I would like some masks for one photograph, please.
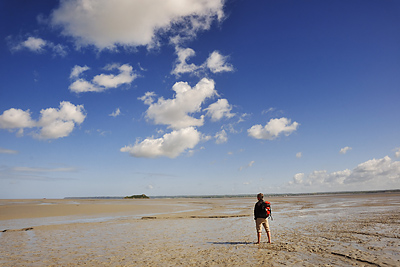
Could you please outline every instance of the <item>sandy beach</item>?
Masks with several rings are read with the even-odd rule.
[[[177,199],[121,200],[96,199],[32,200],[0,200],[0,266],[221,266],[400,266],[400,193],[367,193],[362,194],[274,197],[266,199],[272,203],[273,219],[270,223],[273,244],[268,244],[264,231],[260,245],[255,244],[256,238],[255,227],[252,212],[256,198],[227,198],[215,199],[199,198]]]

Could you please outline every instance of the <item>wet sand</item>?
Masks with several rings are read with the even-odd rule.
[[[273,243],[268,245],[264,231],[261,245],[253,244],[256,240],[255,227],[252,212],[256,198],[190,199],[110,200],[0,200],[0,266],[203,266],[400,266],[400,193],[370,193],[368,194],[353,194],[279,197],[267,198],[272,204],[274,221],[270,221]]]

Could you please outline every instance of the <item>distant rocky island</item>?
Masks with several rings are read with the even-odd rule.
[[[123,198],[125,199],[149,199],[149,197],[144,194],[140,194],[142,195],[137,195],[127,196]]]
[[[147,199],[151,198],[144,194],[140,194],[142,195],[136,195],[121,197],[123,196],[103,196],[85,197],[66,197],[63,199]]]

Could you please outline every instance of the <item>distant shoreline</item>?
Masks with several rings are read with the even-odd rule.
[[[349,191],[327,192],[301,193],[291,193],[269,194],[265,193],[265,196],[270,197],[280,197],[303,196],[326,195],[352,194],[363,194],[386,193],[396,193],[400,192],[400,189],[394,189],[390,190],[382,190],[360,191]],[[236,195],[187,195],[165,196],[148,196],[152,199],[173,198],[238,198],[253,197],[257,194],[238,194]],[[95,196],[93,197],[64,197],[64,199],[124,199],[124,196]]]

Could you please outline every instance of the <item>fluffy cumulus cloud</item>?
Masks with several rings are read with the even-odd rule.
[[[136,142],[136,144],[132,146],[126,146],[120,149],[121,152],[129,152],[131,156],[137,157],[154,158],[165,156],[165,157],[174,158],[178,156],[182,153],[188,150],[194,148],[198,144],[201,139],[201,134],[193,127],[189,127],[178,130],[175,130],[170,133],[165,134],[160,138],[148,138],[140,142]]]
[[[35,128],[40,129],[38,133],[32,133],[34,137],[41,139],[55,139],[68,136],[72,132],[76,125],[80,125],[84,120],[86,116],[83,105],[74,105],[70,102],[62,101],[58,109],[54,108],[49,108],[41,110],[39,120],[34,120],[31,118],[31,114],[29,110],[25,111],[12,108],[3,112],[0,116],[0,129],[8,129],[10,130],[19,129],[18,133],[22,134],[24,129],[31,128]]]
[[[144,96],[139,99],[149,106],[146,112],[146,117],[151,120],[153,120],[155,124],[160,124],[167,125],[174,129],[180,129],[192,126],[202,126],[204,122],[204,115],[201,115],[199,119],[190,115],[201,111],[201,105],[206,99],[215,95],[216,93],[214,81],[206,78],[204,78],[196,84],[193,88],[186,82],[178,82],[174,84],[172,90],[175,91],[175,98],[171,99],[158,98],[158,102],[154,102],[155,94],[150,92],[145,94]]]
[[[35,126],[36,122],[31,119],[31,114],[29,110],[24,111],[20,109],[11,108],[11,109],[4,111],[2,115],[0,115],[0,128],[3,129],[31,128]]]
[[[325,170],[311,172],[306,178],[304,173],[299,173],[294,176],[292,181],[288,184],[290,188],[310,188],[306,191],[310,189],[323,191],[330,190],[369,190],[387,188],[398,188],[400,185],[400,161],[393,161],[388,155],[380,159],[372,159],[360,164],[352,170],[346,169],[346,170],[329,173]]]
[[[229,104],[227,99],[218,99],[216,103],[211,104],[208,108],[204,109],[207,111],[207,115],[210,116],[212,121],[217,121],[225,117],[227,118],[231,118],[236,114],[231,113],[232,108],[233,107]]]
[[[218,95],[216,90],[214,81],[203,77],[193,88],[187,82],[178,82],[173,85],[172,89],[175,93],[174,97],[170,99],[166,99],[162,97],[157,98],[157,95],[153,92],[146,92],[143,96],[138,98],[149,106],[145,113],[146,118],[156,124],[165,125],[174,130],[170,133],[165,135],[161,138],[148,138],[143,141],[132,146],[128,146],[121,149],[124,152],[129,152],[136,157],[146,157],[153,158],[161,156],[165,156],[173,158],[186,151],[190,154],[195,150],[191,150],[200,140],[205,141],[211,140],[212,136],[202,135],[195,127],[203,126],[205,115],[210,116],[213,121],[234,116],[231,112],[231,107],[226,99],[221,99],[202,110],[202,106],[206,100],[214,96]],[[225,143],[228,140],[226,131],[222,129],[220,132],[216,133],[214,137],[217,144]],[[179,143],[175,142],[175,137],[180,137],[182,142]],[[168,145],[173,143],[175,147]]]
[[[37,127],[41,127],[40,133],[38,136],[39,138],[48,139],[53,139],[67,136],[71,133],[74,128],[76,124],[79,125],[83,122],[86,116],[82,105],[75,106],[69,102],[60,102],[60,109],[50,108],[41,110],[41,117],[37,123]]]
[[[356,183],[368,181],[373,180],[379,180],[384,179],[395,180],[399,181],[400,177],[400,161],[394,161],[388,156],[381,159],[373,159],[358,165],[353,171],[351,175],[345,180],[345,183]]]
[[[292,132],[296,131],[299,125],[299,123],[295,122],[291,123],[291,120],[284,117],[277,119],[271,119],[265,126],[259,125],[255,125],[248,129],[248,135],[256,139],[272,140],[275,139],[282,134],[286,135],[287,136],[291,134]]]
[[[176,61],[175,68],[170,73],[178,76],[181,74],[187,73],[194,74],[203,73],[208,70],[214,73],[226,72],[230,72],[234,70],[232,65],[226,62],[228,57],[221,55],[218,51],[214,51],[203,64],[199,65],[192,63],[189,64],[187,61],[192,57],[195,56],[195,51],[190,48],[182,48],[178,46],[176,48],[177,59]]]
[[[296,184],[301,184],[303,183],[304,173],[298,173],[294,175],[293,179],[294,180],[290,182]]]
[[[112,64],[105,67],[104,70],[111,72],[117,70],[119,73],[115,75],[111,73],[109,74],[101,74],[94,76],[92,80],[88,81],[81,77],[82,73],[83,73],[91,68],[86,66],[82,67],[77,65],[72,70],[70,76],[73,82],[69,87],[70,91],[77,93],[90,92],[102,92],[108,90],[112,88],[116,88],[122,85],[129,85],[137,78],[137,74],[133,70],[132,66],[128,64],[121,65],[117,64]]]
[[[159,35],[167,32],[184,37],[194,37],[198,31],[209,29],[213,21],[220,21],[224,18],[224,14],[223,10],[224,0],[148,0],[144,1],[140,0],[116,0],[112,1],[104,0],[95,1],[85,0],[63,0],[60,5],[51,15],[50,20],[52,25],[61,27],[64,35],[73,37],[78,47],[92,45],[100,49],[114,49],[117,45],[126,46],[146,46],[151,47],[157,45]]]
[[[227,57],[222,55],[217,51],[214,51],[209,57],[205,63],[208,69],[210,69],[211,72],[215,73],[224,72],[228,72],[233,71],[233,67],[231,64],[227,63]]]

